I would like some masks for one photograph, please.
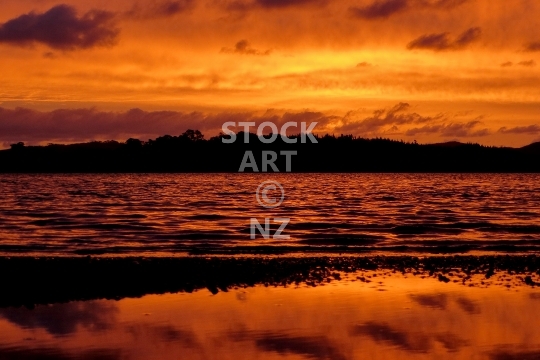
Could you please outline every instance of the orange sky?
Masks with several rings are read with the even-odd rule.
[[[380,136],[419,142],[470,141],[491,145],[521,146],[540,139],[540,31],[537,27],[540,2],[533,0],[361,0],[339,1],[311,0],[261,0],[95,1],[6,0],[0,6],[0,145],[20,141],[31,143],[65,142],[112,139],[124,140],[131,136],[145,139],[169,133],[175,135],[189,128],[198,128],[208,136],[217,135],[223,121],[306,119],[319,122],[315,132],[346,133],[369,137]]]

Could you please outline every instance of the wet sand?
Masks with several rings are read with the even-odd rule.
[[[0,271],[4,275],[0,307],[19,306],[33,307],[38,304],[52,304],[78,300],[117,299],[154,294],[189,292],[207,288],[213,295],[235,288],[246,288],[258,285],[281,287],[305,285],[314,287],[338,281],[356,281],[374,285],[383,285],[386,277],[409,275],[422,279],[434,279],[443,284],[455,284],[468,287],[500,287],[509,289],[540,286],[540,257],[535,255],[509,255],[491,256],[376,256],[318,257],[202,257],[158,258],[128,257],[118,258],[80,257],[76,258],[56,257],[0,257]]]

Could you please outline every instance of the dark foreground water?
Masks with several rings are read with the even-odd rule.
[[[440,252],[493,251],[537,251],[540,247],[540,175],[530,174],[213,174],[126,174],[20,175],[0,175],[0,254],[54,254],[164,255],[194,253],[247,252],[322,252],[329,251]],[[291,218],[283,233],[291,239],[265,239],[258,233],[255,239],[250,239],[250,218],[257,218],[262,225],[265,218]],[[283,205],[273,209],[264,208],[255,200],[258,184],[266,180],[275,180],[282,184],[285,194]],[[281,224],[270,220],[271,235]],[[273,200],[278,194],[269,190],[268,197]]]
[[[445,283],[431,278],[380,271],[367,271],[345,277],[340,281],[314,287],[300,284],[274,288],[261,286],[231,289],[214,295],[206,289],[188,293],[145,296],[137,299],[107,300],[40,305],[34,308],[12,307],[0,309],[0,359],[116,360],[177,359],[300,359],[308,360],[389,359],[438,359],[527,360],[540,359],[540,334],[536,315],[540,306],[540,293],[531,287],[515,286],[504,273],[488,285],[481,276],[467,286],[460,281]]]

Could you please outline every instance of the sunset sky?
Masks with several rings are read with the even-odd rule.
[[[540,139],[540,0],[356,0],[336,1],[314,0],[232,0],[126,1],[84,0],[59,2],[50,0],[5,0],[0,5],[0,148],[21,140],[29,144],[63,143],[136,137],[144,140],[166,134],[177,135],[189,128],[201,130],[207,137],[217,135],[224,121],[317,121],[316,133],[352,134],[365,137],[384,137],[425,143],[455,140],[493,145],[522,146]]]

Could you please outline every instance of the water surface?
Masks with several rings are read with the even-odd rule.
[[[473,288],[452,282],[446,284],[433,279],[422,279],[411,275],[368,272],[351,275],[349,279],[315,287],[305,286],[239,288],[213,295],[207,290],[186,293],[146,296],[138,299],[104,300],[37,306],[32,310],[23,307],[0,309],[0,359],[124,359],[338,359],[491,359],[540,359],[540,334],[535,314],[540,306],[540,295],[536,289],[520,286],[509,289],[503,286],[479,287],[479,281]],[[356,280],[356,275],[370,279],[369,283]]]
[[[196,252],[241,252],[269,247],[285,251],[393,251],[538,251],[540,244],[540,175],[534,174],[180,174],[118,174],[26,175],[0,175],[0,254],[44,254],[178,255]],[[250,238],[250,217],[264,223],[264,217],[291,219],[283,234],[291,236],[289,240]],[[265,180],[277,180],[283,185],[285,196],[284,204],[274,209],[260,207],[255,195],[258,185]],[[280,223],[272,223],[272,233]]]

